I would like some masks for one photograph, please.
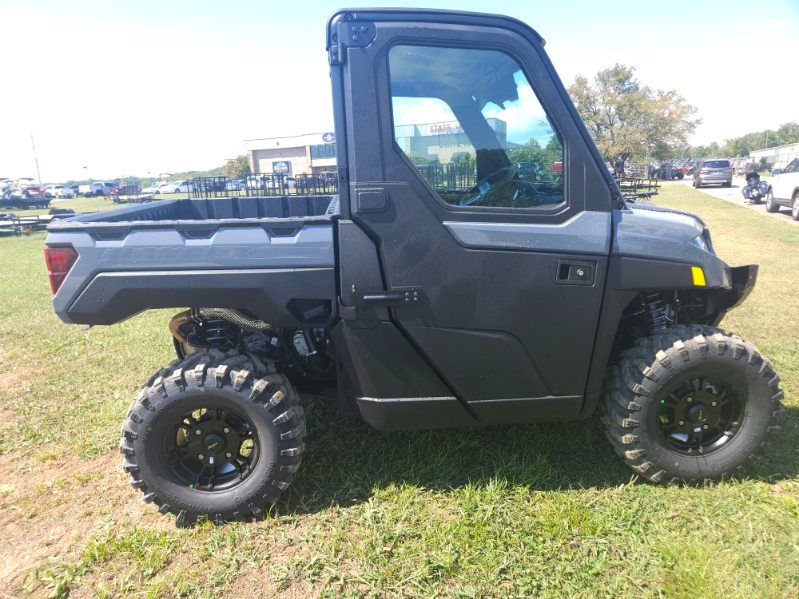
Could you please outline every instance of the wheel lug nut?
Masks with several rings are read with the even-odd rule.
[[[228,452],[225,454],[226,458],[232,458],[232,453]]]
[[[224,433],[227,434],[230,432],[230,429],[226,427],[223,430]]]
[[[680,420],[679,423],[680,427],[681,426],[685,425],[685,421],[684,420]]]
[[[198,459],[203,460],[205,456],[202,454],[198,454]]]
[[[196,429],[195,431],[195,435],[200,436],[202,433],[203,432],[199,429]]]
[[[708,424],[704,424],[702,428],[705,430],[708,430],[709,429],[709,425]]]
[[[712,407],[716,407],[718,404],[718,402],[714,401],[712,401],[711,404]]]
[[[691,403],[693,400],[693,398],[691,397],[687,397],[686,400],[687,403]]]

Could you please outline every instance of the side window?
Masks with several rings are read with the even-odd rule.
[[[564,204],[564,158],[562,142],[519,65],[509,56],[499,51],[401,45],[392,48],[389,53],[389,64],[395,142],[444,202],[456,206],[475,206],[505,208],[553,208]]]

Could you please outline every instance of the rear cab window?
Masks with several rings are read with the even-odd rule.
[[[493,50],[407,45],[397,45],[389,51],[389,62],[394,138],[396,145],[443,202],[454,208],[551,209],[565,205],[563,143],[518,63],[510,55]]]

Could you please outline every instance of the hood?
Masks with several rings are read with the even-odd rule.
[[[692,214],[645,204],[637,204],[627,209],[613,211],[613,252],[622,255],[700,264],[704,262],[708,254],[713,254],[710,236],[703,221]]]

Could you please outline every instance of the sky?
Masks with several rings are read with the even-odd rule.
[[[243,140],[332,130],[332,109],[325,45],[326,18],[341,4],[311,0],[292,2],[192,0],[113,0],[0,0],[0,177],[36,177],[30,136],[35,140],[43,182],[55,182],[88,177],[102,179],[127,175],[152,176],[185,170],[212,168],[245,151]],[[697,110],[703,121],[691,141],[695,144],[717,141],[799,120],[795,58],[799,55],[799,0],[672,0],[668,2],[571,0],[531,0],[490,3],[467,0],[394,0],[370,4],[501,12],[527,22],[547,40],[546,49],[565,84],[618,62],[636,67],[639,80],[653,88],[677,89]]]

